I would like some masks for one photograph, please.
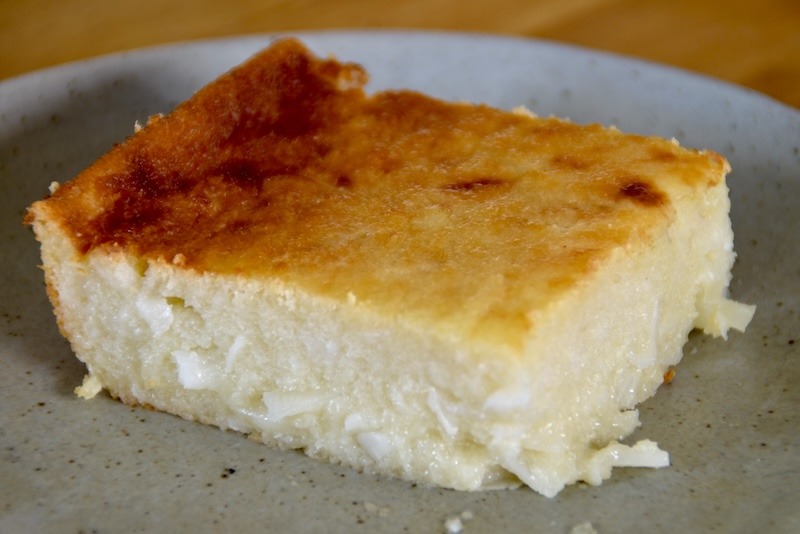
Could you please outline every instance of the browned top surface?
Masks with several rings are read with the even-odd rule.
[[[527,312],[540,308],[585,276],[614,248],[663,230],[674,212],[673,196],[719,183],[727,164],[719,156],[682,149],[665,140],[626,135],[596,126],[582,127],[554,119],[536,119],[483,107],[443,103],[412,92],[388,92],[366,97],[359,86],[367,76],[356,66],[316,60],[296,41],[283,41],[204,89],[174,112],[123,143],[35,209],[36,217],[50,217],[63,223],[79,251],[122,248],[151,259],[163,258],[195,271],[273,276],[334,298],[345,298],[348,292],[386,312],[398,312],[516,343],[528,324]]]

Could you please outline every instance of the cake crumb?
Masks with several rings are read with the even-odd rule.
[[[664,373],[663,382],[666,385],[671,384],[674,379],[676,373],[674,369],[669,369]]]
[[[463,532],[463,524],[459,516],[454,516],[446,519],[445,524],[445,530],[446,534],[458,534]]]
[[[468,521],[474,518],[474,513],[470,510],[464,510],[457,516],[448,517],[445,522],[445,530],[446,534],[458,534],[464,532],[464,521]]]
[[[587,521],[574,526],[570,531],[570,534],[597,534],[597,531],[589,521]]]
[[[365,508],[369,513],[376,514],[380,517],[387,517],[391,510],[387,507],[380,507],[372,502],[366,501],[364,504]]]
[[[88,374],[84,376],[82,384],[74,389],[74,393],[79,397],[87,400],[96,396],[102,389],[102,384],[93,374]]]

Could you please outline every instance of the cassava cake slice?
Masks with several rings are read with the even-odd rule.
[[[427,484],[470,490],[525,484],[550,497],[575,480],[599,484],[615,466],[665,466],[669,457],[648,440],[629,446],[619,443],[639,425],[636,405],[654,394],[669,367],[677,364],[692,328],[723,337],[731,327],[743,330],[755,310],[727,299],[733,254],[724,158],[712,152],[683,149],[675,142],[471,104],[446,103],[408,90],[365,94],[366,73],[359,66],[315,57],[298,41],[285,38],[207,86],[170,114],[149,124],[29,210],[28,219],[40,243],[46,282],[60,328],[89,372],[79,393],[88,397],[103,388],[126,403],[147,405],[193,420],[243,432],[274,446],[303,449],[311,456]]]

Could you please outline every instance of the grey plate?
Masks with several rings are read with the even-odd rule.
[[[315,51],[361,62],[372,72],[372,88],[411,87],[450,99],[479,101],[506,108],[523,103],[541,114],[557,114],[581,122],[615,123],[624,130],[678,138],[685,145],[716,149],[731,160],[732,215],[739,255],[732,291],[736,298],[759,306],[747,334],[734,333],[727,342],[693,334],[675,380],[642,406],[643,426],[635,437],[653,438],[671,453],[673,466],[663,470],[620,469],[602,487],[570,486],[551,501],[528,490],[470,493],[424,488],[310,460],[298,452],[273,450],[231,433],[117,403],[104,396],[82,402],[71,393],[85,373],[58,332],[44,292],[35,239],[20,223],[27,205],[45,194],[51,180],[65,181],[131,132],[134,120],[169,110],[210,79],[269,43],[269,36],[187,44],[121,54],[39,72],[0,83],[0,183],[2,264],[0,358],[0,532],[183,530],[199,531],[442,532],[447,518],[468,511],[465,532],[565,532],[588,520],[599,532],[752,531],[800,531],[800,430],[797,425],[800,402],[800,113],[755,93],[676,70],[546,42],[464,34],[351,32],[302,35]]]

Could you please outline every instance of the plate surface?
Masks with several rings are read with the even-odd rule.
[[[550,500],[528,490],[468,493],[426,488],[316,462],[295,451],[276,451],[232,433],[118,403],[103,395],[85,402],[72,395],[85,371],[58,332],[44,289],[36,242],[21,222],[26,206],[46,194],[50,181],[66,181],[131,132],[134,121],[171,109],[205,83],[268,44],[273,35],[191,43],[115,55],[38,72],[0,83],[0,310],[0,532],[147,530],[341,532],[443,532],[446,520],[464,513],[464,532],[565,532],[588,521],[600,532],[753,531],[800,531],[800,387],[800,112],[743,89],[673,69],[542,41],[475,35],[410,32],[333,32],[300,35],[315,52],[363,63],[372,74],[371,89],[408,87],[448,99],[484,102],[507,109],[522,103],[542,115],[555,114],[577,121],[615,124],[627,131],[677,138],[683,145],[715,149],[728,157],[735,171],[729,178],[738,259],[731,290],[735,299],[759,305],[747,334],[733,333],[727,341],[692,335],[674,382],[641,406],[643,425],[633,439],[651,438],[671,453],[672,466],[664,470],[620,469],[600,487],[574,485]]]

